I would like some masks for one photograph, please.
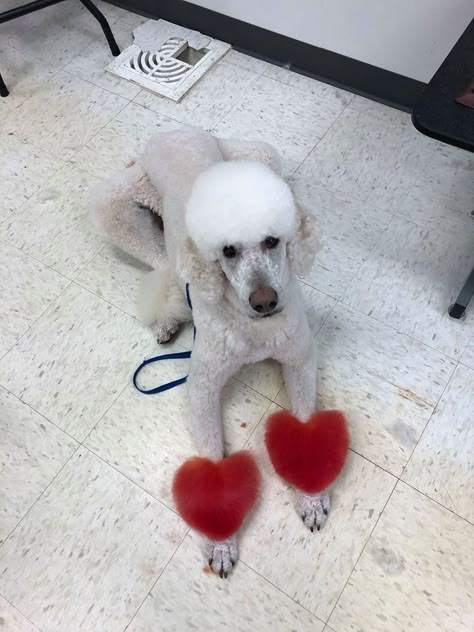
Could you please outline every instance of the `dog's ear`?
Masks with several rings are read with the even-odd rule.
[[[318,235],[316,221],[313,215],[308,209],[297,203],[297,210],[299,218],[299,225],[294,239],[289,242],[287,246],[288,258],[290,266],[296,275],[303,275],[309,272],[314,261],[318,248]]]
[[[181,278],[191,286],[191,293],[195,287],[206,301],[215,303],[221,298],[224,292],[224,274],[218,262],[208,262],[204,260],[193,241],[188,236],[182,249],[178,256],[177,265],[177,269]]]

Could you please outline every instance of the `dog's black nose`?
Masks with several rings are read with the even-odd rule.
[[[278,294],[273,288],[267,287],[263,287],[255,290],[250,294],[249,300],[251,307],[257,312],[262,315],[270,313],[277,307],[278,301]]]

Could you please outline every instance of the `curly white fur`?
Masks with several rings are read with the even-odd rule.
[[[316,366],[314,340],[304,311],[301,291],[295,275],[309,269],[315,255],[316,241],[314,216],[294,200],[291,190],[279,175],[280,164],[275,150],[266,144],[218,140],[202,130],[187,128],[178,131],[161,134],[150,140],[141,161],[122,173],[129,183],[134,177],[138,189],[145,185],[149,196],[149,185],[157,191],[153,198],[164,224],[164,234],[155,227],[151,247],[149,233],[141,244],[136,243],[137,230],[135,223],[149,231],[148,216],[136,204],[134,224],[132,218],[133,195],[117,175],[101,187],[93,202],[96,216],[112,242],[145,261],[159,260],[152,283],[154,295],[149,288],[149,316],[160,318],[160,326],[171,329],[191,317],[184,307],[184,282],[190,283],[194,322],[197,330],[188,384],[193,430],[200,455],[218,460],[224,456],[220,399],[223,386],[244,364],[273,358],[281,363],[293,413],[304,419],[314,412],[316,404]],[[278,297],[277,307],[264,319],[249,302],[251,293],[263,287],[272,289]],[[233,246],[236,255],[230,258],[223,251],[223,246]],[[153,249],[153,253],[143,256],[143,248]],[[134,237],[133,248],[127,240],[129,233]],[[160,244],[160,257],[155,256],[156,244]]]
[[[288,241],[294,237],[297,225],[295,202],[289,186],[267,166],[257,161],[221,161],[211,166],[196,179],[186,206],[186,230],[201,252],[211,259],[215,259],[223,247],[229,244],[255,245],[270,235],[276,235]]]

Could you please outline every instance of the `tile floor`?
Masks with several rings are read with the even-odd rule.
[[[109,54],[98,26],[76,0],[70,1],[0,27],[0,63],[12,95],[0,101],[0,625],[5,632],[159,632],[193,630],[336,632],[470,631],[474,629],[474,308],[462,322],[450,320],[445,311],[474,261],[474,157],[419,136],[407,115],[233,51],[178,105],[103,73]],[[260,459],[264,480],[263,496],[241,537],[241,561],[227,583],[205,572],[198,539],[175,514],[169,484],[175,468],[194,452],[184,388],[149,399],[130,387],[131,372],[144,355],[155,352],[154,335],[136,319],[134,295],[145,270],[103,243],[87,222],[87,191],[98,180],[136,156],[151,133],[191,122],[228,135],[269,140],[278,146],[298,197],[313,208],[321,227],[321,249],[303,287],[314,335],[319,343],[319,406],[345,409],[352,432],[352,451],[343,475],[334,490],[332,517],[321,534],[310,535],[294,514],[290,490],[273,476],[262,446],[264,416],[286,401],[280,371],[272,361],[243,369],[227,387],[224,399],[225,435],[230,449],[252,446]],[[101,2],[123,47],[142,18]],[[185,371],[179,364],[154,369],[149,379],[155,383]],[[189,329],[173,345],[177,350],[190,344]]]

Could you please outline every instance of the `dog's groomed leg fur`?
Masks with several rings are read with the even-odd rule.
[[[163,234],[158,227],[153,214],[161,214],[161,199],[158,191],[154,188],[142,167],[137,163],[114,174],[94,188],[91,195],[91,219],[98,230],[103,234],[106,239],[126,253],[153,268],[166,260],[166,253]]]
[[[191,311],[187,303],[182,285],[167,263],[163,263],[145,277],[140,291],[139,302],[139,317],[146,324],[154,324],[158,343],[164,344],[170,341],[179,330],[180,326],[192,318]]]
[[[311,342],[304,358],[294,364],[283,364],[283,370],[286,388],[290,400],[291,412],[302,421],[307,421],[316,410],[316,385],[317,377],[316,352],[314,342]],[[295,488],[296,502],[296,508],[304,523],[311,531],[320,530],[326,521],[330,508],[330,498],[327,490],[314,494],[307,494]],[[313,341],[312,336],[308,326],[307,336],[301,336],[304,339]]]
[[[222,389],[233,372],[233,367],[229,367],[223,362],[219,362],[211,350],[210,355],[203,352],[203,348],[212,349],[213,345],[207,340],[202,342],[201,348],[197,339],[193,355],[191,370],[188,380],[188,391],[191,410],[192,429],[200,456],[206,457],[216,461],[224,458],[224,451],[220,402]],[[205,555],[210,566],[221,578],[226,577],[233,567],[238,557],[238,546],[236,536],[232,536],[223,541],[212,541],[205,538]]]

